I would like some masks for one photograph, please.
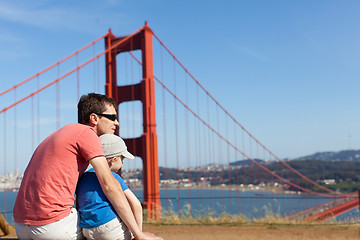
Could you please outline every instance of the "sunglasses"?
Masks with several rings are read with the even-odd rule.
[[[112,121],[113,121],[117,120],[117,115],[115,114],[107,114],[95,113],[95,114],[106,118]]]

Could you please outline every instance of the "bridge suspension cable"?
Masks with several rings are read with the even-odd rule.
[[[278,157],[256,138],[241,124],[213,97],[210,93],[188,70],[178,59],[167,47],[160,39],[154,32],[154,36],[159,42],[166,50],[171,56],[184,70],[196,83],[216,104],[225,114],[231,118],[236,125],[237,125],[251,138],[260,146],[278,161],[288,168],[293,172],[308,182],[321,189],[332,194],[327,194],[315,192],[295,184],[276,174],[271,171],[240,150],[236,145],[232,144],[227,138],[223,136],[212,127],[203,119],[185,104],[181,99],[177,97],[176,92],[172,92],[160,79],[155,76],[154,75],[154,79],[158,82],[179,102],[200,120],[204,124],[212,131],[215,133],[230,146],[247,158],[259,167],[269,173],[273,176],[279,179],[300,190],[313,194],[324,196],[337,197],[351,196],[354,194],[342,194],[338,192],[334,191],[323,186],[310,179],[296,170],[287,163]],[[135,55],[130,52],[130,55],[140,64],[142,63]]]
[[[221,201],[221,205],[226,205],[225,200],[229,198],[229,209],[230,213],[239,209],[250,211],[255,202],[262,197],[261,195],[245,196],[241,194],[240,185],[249,185],[261,182],[273,182],[277,179],[289,186],[310,194],[328,198],[345,198],[354,196],[354,194],[342,194],[322,186],[296,170],[286,162],[280,159],[255,137],[229,113],[189,71],[155,34],[153,35],[161,46],[160,61],[160,74],[153,78],[161,87],[162,99],[162,140],[164,164],[164,179],[169,180],[169,159],[173,158],[175,162],[175,177],[178,183],[175,189],[176,196],[172,195],[169,182],[165,182],[165,197],[159,198],[176,201],[178,215],[180,215],[181,203],[184,199],[190,201],[198,201],[201,205],[218,204],[217,200]],[[111,50],[116,48],[143,29],[142,28],[132,34],[123,38],[106,50],[99,53],[95,53],[95,44],[105,38],[107,34],[103,36],[48,68],[10,88],[0,93],[0,97],[13,90],[15,96],[14,102],[0,110],[0,115],[4,116],[4,160],[8,155],[7,147],[9,132],[7,119],[9,115],[7,111],[12,108],[14,109],[14,155],[17,159],[17,139],[18,131],[16,126],[19,121],[16,106],[28,99],[31,99],[30,112],[33,149],[40,140],[40,92],[55,84],[55,96],[56,120],[57,129],[61,124],[63,115],[60,110],[63,106],[64,98],[59,82],[76,72],[76,76],[72,84],[77,84],[77,99],[79,99],[81,92],[80,76],[84,77],[81,69],[93,62],[94,74],[94,90],[96,86],[96,78],[100,79],[99,58]],[[141,61],[136,56],[136,51],[130,51],[131,63],[125,58],[125,78],[127,82],[130,77],[132,85],[135,83],[133,60],[141,65]],[[208,187],[202,178],[210,179],[208,184],[214,186],[220,182],[227,183],[228,197],[224,193],[205,191]],[[187,176],[189,180],[193,179],[200,190],[195,193],[189,188],[185,197],[179,183]],[[36,78],[37,89],[30,91],[25,97],[19,98],[18,88]],[[51,69],[58,72],[55,79],[43,86],[40,85],[40,76]],[[226,165],[226,170],[218,171],[214,168],[207,171],[202,168],[192,175],[191,164],[199,166]],[[237,162],[235,176],[231,176],[232,172],[230,159],[238,160],[240,156],[254,164],[246,167]],[[87,61],[80,63],[78,54],[91,46],[94,46],[92,55]],[[276,196],[272,193],[262,199],[272,199],[274,212],[276,211],[274,202],[278,199],[283,201],[282,212],[286,207],[288,197]],[[271,169],[258,161],[263,153],[263,159],[275,158],[280,164]],[[63,64],[72,57],[76,57],[75,67],[68,71],[63,70]],[[163,48],[168,53],[172,59],[170,68],[165,69],[163,61]],[[292,182],[294,174],[312,185],[309,187]],[[127,125],[130,125],[130,118],[135,119],[134,104],[131,115],[127,114]],[[186,165],[187,173],[180,177],[181,164]],[[173,80],[166,82],[165,71],[172,73],[168,79]],[[314,204],[303,203],[303,208],[311,208]],[[281,172],[282,165],[291,171]],[[326,192],[315,192],[311,186]],[[5,173],[9,167],[5,160],[4,165]],[[171,202],[166,201],[166,209],[170,208]],[[183,135],[188,136],[192,135],[190,142],[185,136],[185,142]],[[201,94],[206,95],[206,100],[200,99]],[[171,102],[167,100],[165,95],[170,96]],[[172,148],[172,141],[176,142],[175,147]],[[184,70],[184,77],[177,76],[183,72]],[[170,137],[167,132],[175,132]],[[189,94],[189,91],[195,91],[194,95]],[[35,125],[38,125],[36,138]],[[191,88],[189,85],[194,83],[195,87]],[[132,135],[136,135],[134,126]],[[134,160],[134,169],[138,168]],[[183,89],[178,85],[185,84]],[[18,163],[15,159],[15,169]],[[137,177],[137,170],[133,175]],[[237,190],[234,196],[233,189]],[[250,202],[244,203],[247,198]],[[249,148],[247,153],[245,145]],[[192,152],[195,148],[197,152]],[[196,161],[191,161],[194,157]],[[179,65],[181,70],[177,69]]]

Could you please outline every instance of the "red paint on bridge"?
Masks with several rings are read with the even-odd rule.
[[[359,199],[353,199],[341,204],[330,208],[325,210],[306,218],[305,221],[320,221],[322,222],[342,214],[353,209],[357,207],[359,207]]]
[[[144,200],[143,204],[147,212],[149,218],[155,219],[159,219],[161,215],[161,209],[159,179],[158,153],[156,124],[154,76],[153,69],[152,30],[146,25],[134,34],[123,37],[115,37],[110,31],[105,40],[105,46],[108,51],[106,54],[106,94],[114,99],[118,105],[123,102],[139,100],[142,102],[143,114],[143,134],[138,138],[124,139],[130,151],[135,155],[141,157],[143,164],[143,190]],[[124,86],[117,86],[117,74],[116,55],[123,52],[129,52],[140,49],[142,53],[142,72],[143,78],[139,84]]]
[[[283,190],[290,186],[297,191],[305,192],[314,195],[338,199],[313,208],[309,208],[292,216],[310,221],[323,221],[357,207],[359,203],[358,199],[353,200],[354,194],[341,194],[323,186],[303,175],[283,160],[279,158],[267,148],[237,121],[199,82],[153,32],[147,25],[130,35],[122,37],[115,37],[111,32],[41,72],[5,91],[1,92],[0,96],[13,92],[15,101],[0,109],[0,114],[3,118],[4,159],[8,159],[7,148],[16,150],[17,141],[15,137],[14,147],[8,147],[13,141],[6,141],[8,135],[18,135],[16,115],[18,110],[14,107],[25,101],[31,102],[31,119],[32,124],[31,133],[33,145],[35,136],[34,121],[36,112],[38,119],[38,138],[40,138],[40,110],[35,111],[34,96],[38,96],[37,104],[39,104],[39,93],[55,85],[56,89],[56,104],[58,119],[60,119],[60,101],[58,95],[60,91],[58,83],[73,73],[78,72],[78,79],[77,91],[79,97],[79,71],[92,62],[96,62],[101,56],[106,55],[106,94],[115,99],[118,104],[127,101],[140,100],[143,104],[143,133],[139,138],[125,139],[130,151],[143,159],[143,173],[144,205],[148,210],[148,217],[160,218],[159,175],[158,152],[156,126],[154,80],[174,99],[176,111],[176,104],[183,106],[187,113],[182,120],[188,128],[183,131],[189,130],[189,120],[187,114],[192,114],[196,122],[192,127],[194,149],[193,156],[200,159],[203,157],[203,162],[199,161],[199,166],[209,166],[217,161],[221,161],[227,155],[227,165],[228,181],[226,186],[231,194],[232,188],[238,190],[236,207],[240,209],[240,202],[244,203],[238,192],[247,190],[246,185],[263,183],[283,184]],[[165,83],[164,79],[154,75],[153,62],[153,36],[170,55],[174,66],[174,83],[175,81],[176,64],[186,73],[184,82],[188,82],[186,76],[191,78],[195,84],[196,94],[193,100],[195,104],[181,97],[177,91],[172,89]],[[141,50],[143,59],[137,61],[142,67],[142,81],[138,84],[122,86],[117,85],[116,55],[128,51],[133,58],[132,50]],[[105,51],[93,55],[90,59],[60,76],[60,65],[75,57],[105,37]],[[232,180],[230,174],[230,149],[234,150],[236,161],[240,157],[253,163],[253,167],[247,169],[243,166],[237,165],[235,170],[236,178]],[[283,173],[277,169],[270,170],[266,164],[255,161],[255,157],[259,158],[262,149],[265,160],[268,155],[268,160],[276,160],[284,166],[288,171]],[[18,98],[16,89],[36,78],[38,82],[36,90],[28,90],[25,97]],[[43,73],[57,69],[57,78],[42,86],[39,78]],[[14,133],[10,133],[11,129],[6,118],[12,117],[7,114],[11,108],[14,112],[15,118],[14,123],[15,127]],[[205,107],[201,109],[198,98],[200,89],[207,98]],[[291,173],[310,184],[305,186],[294,183],[291,179]],[[226,118],[225,131],[220,128],[219,111],[223,112]],[[164,154],[166,158],[178,159],[178,135],[174,137],[176,144],[176,156]],[[214,171],[210,171],[209,180],[218,178],[222,180],[223,176]],[[234,138],[229,137],[231,131],[226,120],[230,120],[234,125]],[[216,200],[217,196],[198,196],[198,199],[206,198]],[[182,117],[175,111],[175,130],[178,126],[177,116]],[[210,103],[213,101],[215,113],[211,113]],[[180,196],[179,190],[175,198],[179,205]],[[240,183],[239,171],[243,171],[243,179]],[[196,183],[198,184],[202,181],[199,173]],[[4,173],[6,173],[6,161],[4,160]],[[167,113],[164,111],[164,127],[166,118]],[[226,152],[222,147],[222,143],[226,144]],[[315,192],[313,186],[317,189],[321,189],[321,192]],[[231,212],[231,195],[229,195],[230,208]],[[245,151],[245,145],[248,145],[249,149]],[[223,154],[216,156],[216,151]],[[164,179],[168,180],[166,171]],[[249,142],[244,141],[247,135]],[[177,174],[179,174],[179,166],[177,166]],[[214,145],[219,145],[217,151]],[[6,210],[6,196],[4,203]],[[237,134],[237,128],[241,131]],[[252,205],[248,204],[244,209]],[[185,157],[190,161],[189,156]],[[176,177],[179,183],[179,176]],[[212,118],[217,120],[212,122]],[[165,146],[168,141],[164,141]]]

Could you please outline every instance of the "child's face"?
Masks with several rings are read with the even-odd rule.
[[[116,172],[114,173],[118,172],[121,167],[122,167],[123,163],[124,156],[118,156],[112,163],[111,167],[111,171]]]

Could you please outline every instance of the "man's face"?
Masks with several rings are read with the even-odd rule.
[[[98,115],[98,117],[97,126],[95,127],[97,135],[100,136],[104,134],[114,134],[115,131],[117,126],[119,126],[119,123],[117,119],[116,119],[113,121],[106,117],[107,116],[102,116]],[[107,107],[105,111],[101,114],[116,114],[116,112],[115,108],[111,105],[107,105]]]

